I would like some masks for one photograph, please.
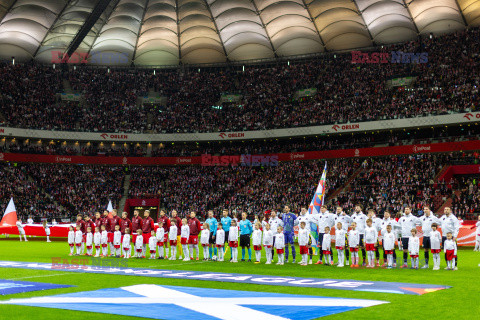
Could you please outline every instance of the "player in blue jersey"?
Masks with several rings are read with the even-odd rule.
[[[232,220],[229,216],[228,214],[228,210],[226,209],[224,209],[222,213],[222,217],[220,221],[220,222],[225,233],[225,242],[228,244],[229,238],[229,232]],[[229,246],[227,245],[225,247],[225,255],[228,250]],[[232,260],[232,256],[231,255],[230,261]]]
[[[241,214],[242,219],[239,223],[240,231],[240,245],[242,248],[242,260],[240,261],[245,261],[245,247],[249,248],[248,249],[248,252],[249,258],[248,262],[251,262],[251,256],[250,239],[251,235],[253,232],[253,228],[252,224],[249,220],[245,219],[247,218],[247,214],[246,212],[242,212],[242,216]]]
[[[284,224],[284,228],[285,248],[285,262],[288,263],[289,249],[289,243],[291,246],[293,262],[295,262],[296,252],[294,242],[294,226],[298,223],[297,216],[290,212],[290,208],[287,204],[284,208],[284,212],[282,218]]]
[[[212,210],[208,210],[208,218],[205,222],[209,225],[210,232],[209,247],[209,253],[210,261],[212,258],[213,253],[215,256],[217,255],[216,240],[217,223],[217,219],[212,215],[214,215]]]

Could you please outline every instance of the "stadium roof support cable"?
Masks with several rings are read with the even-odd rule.
[[[258,16],[267,36],[268,40],[270,44],[275,57],[276,58],[278,58],[278,56],[276,52],[276,48],[274,47],[272,42],[271,37],[268,32],[265,24],[262,18],[261,13],[258,8],[256,4],[255,0],[251,0],[251,2],[252,4],[255,9],[256,13]]]
[[[467,25],[468,27],[468,23],[460,6],[458,2],[458,0],[455,0],[455,3],[458,8],[463,21],[466,27]]]
[[[224,42],[222,38],[216,21],[216,17],[214,17],[209,4],[207,0],[204,0],[206,8],[210,14],[211,18],[216,30],[217,34],[222,45],[223,50],[226,58],[228,62],[229,61],[227,51],[225,47]]]
[[[143,25],[145,16],[147,11],[149,7],[150,0],[147,0],[143,13],[140,23],[138,34],[137,34],[135,46],[133,50],[131,65],[134,65],[135,58],[136,52],[138,45],[139,40]]]
[[[311,13],[310,8],[306,3],[305,0],[302,0],[303,3],[311,21],[314,26],[322,45],[323,46],[325,51],[327,51],[327,49],[325,43],[322,38],[320,33]]]
[[[375,45],[375,42],[373,37],[367,24],[363,15],[363,13],[360,9],[357,3],[358,0],[353,0],[353,4],[354,3],[356,8],[358,12],[361,17],[367,31],[370,37],[372,44]]]
[[[407,0],[403,0],[403,2],[406,8],[409,15],[414,26],[417,33],[417,37],[421,36],[420,35],[420,32],[413,16],[407,3]],[[413,0],[409,2],[413,2]]]
[[[177,28],[177,32],[178,46],[177,44],[178,50],[179,64],[182,64],[182,60],[181,43],[180,25],[179,12],[179,6],[178,1],[180,0],[175,0],[176,21]]]
[[[77,33],[67,49],[65,53],[69,56],[75,51],[82,42],[88,33],[97,21],[101,15],[105,10],[112,0],[99,0],[94,8],[80,29]]]

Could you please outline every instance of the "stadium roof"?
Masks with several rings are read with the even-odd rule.
[[[77,50],[83,52],[107,52],[124,54],[137,65],[168,65],[210,63],[270,58],[358,48],[404,41],[414,39],[418,34],[442,33],[480,24],[480,0],[261,0],[112,0],[83,38]],[[52,51],[66,51],[100,0],[0,0],[0,59],[9,59],[13,56],[20,61],[34,58],[42,62],[51,62]]]

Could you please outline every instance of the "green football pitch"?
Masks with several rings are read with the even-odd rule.
[[[406,295],[386,293],[348,291],[342,290],[232,283],[183,279],[172,279],[101,274],[91,274],[59,271],[0,268],[0,279],[41,282],[71,285],[75,287],[0,296],[1,300],[35,297],[126,286],[140,284],[152,284],[267,292],[378,300],[390,302],[385,304],[332,315],[329,319],[478,319],[480,314],[480,267],[480,253],[461,248],[458,253],[459,259],[459,271],[444,270],[445,264],[442,253],[441,271],[401,269],[364,269],[338,268],[333,266],[286,264],[282,266],[264,264],[265,257],[261,265],[247,262],[229,263],[230,251],[226,254],[226,262],[182,261],[135,259],[128,260],[128,267],[250,274],[316,278],[341,279],[434,284],[451,286],[452,288],[433,292],[422,295]],[[0,244],[0,260],[52,263],[52,258],[58,257],[70,259],[68,246],[65,241],[47,243],[41,238],[30,238],[30,242],[19,242],[17,238],[6,239],[1,235]],[[45,308],[10,305],[0,305],[0,319],[136,319],[132,317]],[[242,251],[239,247],[239,260]],[[402,253],[396,252],[400,258]],[[319,258],[314,257],[314,262]]]

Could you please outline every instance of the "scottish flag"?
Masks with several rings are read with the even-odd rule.
[[[0,304],[10,304],[110,314],[170,320],[177,319],[198,319],[207,320],[214,319],[235,320],[255,319],[270,320],[307,320],[366,307],[389,303],[384,301],[283,294],[264,292],[242,291],[174,286],[163,286],[151,284],[144,284],[118,288],[72,293],[53,296],[39,297],[1,301]]]

